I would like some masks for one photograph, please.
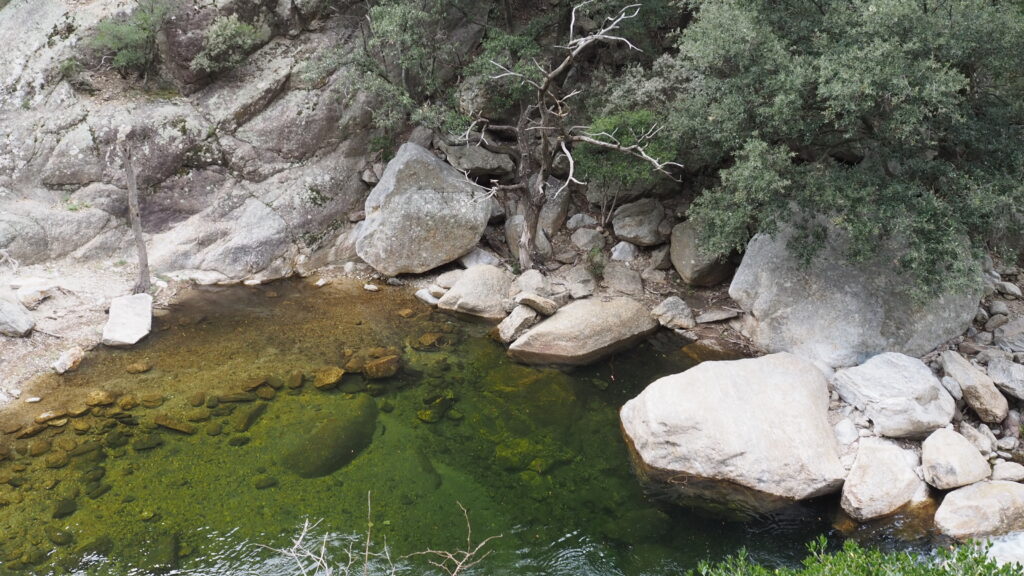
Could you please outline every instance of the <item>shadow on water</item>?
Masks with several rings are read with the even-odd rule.
[[[683,573],[702,560],[720,558],[745,547],[755,559],[772,564],[797,562],[810,538],[829,530],[833,504],[820,504],[797,520],[780,518],[745,525],[721,522],[648,501],[632,474],[618,422],[618,408],[653,379],[693,365],[671,338],[662,337],[600,364],[568,373],[513,364],[481,328],[432,311],[398,288],[369,295],[356,283],[338,283],[319,289],[298,280],[266,286],[201,289],[155,321],[154,334],[133,350],[98,350],[76,372],[63,378],[61,398],[72,416],[59,416],[30,438],[0,440],[14,450],[0,465],[0,573],[297,575],[295,559],[274,549],[288,549],[306,521],[317,523],[305,540],[316,550],[323,541],[336,562],[363,549],[368,528],[378,553],[386,545],[396,563],[424,574],[427,557],[406,555],[427,549],[453,550],[466,545],[466,525],[460,504],[468,511],[475,543],[493,535],[481,574],[624,575]],[[112,391],[116,403],[88,408],[83,401],[95,390]],[[328,383],[330,367],[348,367],[338,383]],[[401,356],[401,371],[386,378],[392,355]]]

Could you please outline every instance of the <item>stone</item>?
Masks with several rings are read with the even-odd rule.
[[[154,418],[154,422],[157,426],[178,432],[188,435],[196,434],[196,427],[192,424],[178,420],[164,414],[160,414]]]
[[[856,458],[842,488],[841,507],[852,517],[861,522],[890,515],[914,501],[919,494],[927,491],[927,487],[914,471],[918,458],[914,453],[881,439],[865,438],[859,445]]]
[[[34,328],[35,322],[30,313],[23,305],[12,297],[8,297],[0,293],[0,334],[11,337],[24,337],[30,334]]]
[[[998,328],[994,332],[994,345],[1004,350],[1012,352],[1024,352],[1024,317],[1017,318]]]
[[[294,439],[281,450],[280,462],[283,468],[303,478],[313,478],[327,475],[343,467],[359,455],[372,441],[376,427],[378,410],[375,402],[369,395],[361,394],[354,399],[340,403],[331,414],[319,422],[309,422],[313,426],[307,432]]]
[[[652,317],[658,320],[659,324],[667,328],[674,330],[688,330],[696,327],[696,322],[692,311],[687,303],[677,296],[670,296],[664,300],[656,307],[651,312]]]
[[[963,540],[988,536],[995,536],[1024,530],[1024,484],[1004,481],[986,481],[958,489],[946,495],[935,514],[935,526],[945,535]]]
[[[1003,358],[994,358],[988,364],[987,373],[997,388],[998,388],[1004,393],[1018,400],[1024,400],[1024,365],[1019,364],[1010,360]]]
[[[474,247],[470,252],[459,258],[459,262],[463,267],[468,268],[479,265],[489,265],[496,266],[500,264],[501,260],[494,253],[479,247]]]
[[[152,324],[152,297],[148,294],[136,294],[114,298],[111,303],[108,319],[103,331],[102,343],[108,346],[120,347],[133,345],[149,334]]]
[[[152,369],[152,364],[143,360],[138,362],[133,362],[127,365],[125,369],[127,373],[132,374],[139,374],[147,372]]]
[[[932,433],[922,444],[922,467],[924,479],[930,485],[941,490],[949,490],[984,480],[989,477],[991,470],[988,463],[976,447],[960,434],[948,428],[941,428]]]
[[[639,256],[639,249],[634,245],[625,241],[620,241],[611,249],[611,260],[616,261],[628,262],[636,260]]]
[[[999,462],[994,465],[991,478],[994,481],[1002,481],[1019,482],[1024,481],[1024,465],[1014,462]]]
[[[597,225],[597,220],[588,214],[582,213],[578,213],[569,218],[565,226],[571,231],[574,231],[581,228],[592,227]]]
[[[432,306],[436,306],[439,302],[439,298],[435,297],[427,288],[423,288],[415,291],[415,297],[426,304]]]
[[[998,315],[1002,315],[1009,316],[1010,312],[1009,307],[1007,303],[1003,301],[995,300],[989,306],[988,313],[993,316]]]
[[[75,371],[85,357],[85,352],[80,346],[75,346],[63,352],[51,366],[55,373],[60,374]]]
[[[599,231],[588,228],[581,228],[574,231],[570,238],[571,242],[581,251],[585,253],[589,253],[593,250],[600,250],[604,248],[605,244],[605,238]]]
[[[104,390],[93,390],[87,394],[85,401],[86,406],[108,406],[114,403],[117,397],[111,392]]]
[[[937,429],[946,426],[952,419],[956,408],[955,401],[929,369],[921,360],[903,354],[890,352],[876,355],[862,365],[837,371],[833,377],[832,384],[843,400],[863,411],[874,424],[876,433],[893,438],[914,438],[923,437]]]
[[[956,380],[962,389],[964,400],[978,415],[985,423],[997,423],[1006,418],[1009,407],[1006,398],[999,392],[991,378],[955,351],[945,351],[940,356],[940,360],[946,375]]]
[[[947,376],[943,376],[940,380],[941,384],[954,399],[954,400],[958,401],[962,400],[962,389],[957,381]]]
[[[640,476],[659,486],[659,491],[678,503],[739,517],[774,511],[796,501],[838,492],[847,474],[839,459],[839,447],[827,419],[829,396],[826,378],[813,364],[792,354],[782,353],[757,358],[729,361],[706,361],[684,372],[664,377],[647,386],[641,394],[625,403],[620,412],[620,421]]]
[[[1017,448],[1018,444],[1018,439],[1011,437],[1005,437],[999,439],[996,444],[997,451],[1011,452]]]
[[[1009,322],[1008,316],[1000,314],[990,317],[984,324],[984,330],[988,332],[993,332],[997,329]]]
[[[696,317],[696,324],[715,323],[733,319],[739,316],[738,312],[734,310],[721,308],[707,310]]]
[[[508,344],[520,337],[523,333],[537,322],[538,314],[534,309],[528,306],[520,304],[516,306],[510,314],[498,324],[497,328],[499,341]]]
[[[792,231],[781,231],[774,236],[759,234],[752,239],[729,288],[729,295],[747,312],[742,321],[741,331],[757,346],[769,352],[790,351],[830,368],[858,365],[878,353],[892,351],[918,357],[965,331],[973,319],[981,292],[974,289],[943,295],[922,303],[915,303],[899,289],[908,281],[900,275],[893,254],[896,248],[882,247],[877,258],[867,262],[853,263],[847,258],[841,240],[830,240],[807,266],[786,249]]]
[[[515,296],[514,301],[518,305],[528,306],[538,313],[544,316],[549,316],[555,313],[559,307],[558,303],[553,300],[540,296],[532,292],[524,291]]]
[[[961,421],[958,430],[983,456],[988,456],[995,451],[995,442],[987,435],[983,433],[966,422]]]
[[[376,285],[371,283],[366,283],[368,284],[364,284],[363,289],[368,292],[378,292],[380,291],[380,287]]]
[[[672,265],[685,283],[692,286],[708,287],[717,285],[728,278],[733,271],[733,267],[729,263],[708,255],[702,252],[698,230],[695,224],[689,220],[676,225],[672,230],[670,246],[670,257]]]
[[[276,478],[267,474],[261,474],[253,477],[253,485],[258,490],[264,490],[275,486],[279,483]]]
[[[546,193],[547,199],[538,214],[537,228],[545,233],[548,238],[552,238],[559,233],[566,220],[571,198],[570,187],[561,188],[560,184],[552,187],[549,180],[548,190]]]
[[[488,321],[498,322],[506,316],[505,304],[513,280],[506,271],[491,265],[481,265],[469,268],[443,297],[438,301],[438,308],[481,318]]]
[[[445,289],[451,289],[464,274],[464,270],[450,270],[439,275],[435,281],[436,285]]]
[[[57,284],[50,280],[42,278],[30,278],[19,282],[16,291],[17,300],[28,310],[34,310],[45,300],[55,297],[61,292],[61,288]]]
[[[853,421],[848,418],[843,418],[833,427],[837,441],[843,445],[850,445],[857,441],[860,437],[859,432]]]
[[[400,368],[400,357],[397,355],[388,355],[368,361],[364,366],[362,373],[366,379],[373,380],[389,378],[397,374]]]
[[[421,273],[457,259],[473,249],[479,241],[490,216],[490,204],[486,202],[484,190],[468,181],[463,174],[442,162],[427,150],[415,144],[403,144],[385,170],[380,182],[367,197],[365,205],[366,219],[362,224],[362,231],[356,243],[356,251],[360,258],[385,275],[392,276],[403,273]]]
[[[625,264],[618,262],[612,262],[605,266],[603,276],[602,285],[614,292],[630,296],[639,296],[643,295],[643,285],[640,273],[629,268]]]
[[[615,235],[620,239],[641,246],[653,246],[663,243],[667,239],[668,235],[665,229],[667,219],[664,208],[658,200],[651,198],[645,198],[634,202],[623,205],[616,209],[612,218],[612,225]]]
[[[995,283],[995,290],[1011,299],[1018,299],[1022,297],[1021,289],[1016,285],[1010,282],[1002,281]]]
[[[573,299],[579,299],[591,296],[596,291],[596,280],[591,272],[587,269],[585,265],[580,264],[575,266],[570,267],[568,271],[561,273],[557,281],[566,288]]]
[[[642,304],[629,298],[612,298],[607,300],[589,299],[572,302],[528,331],[510,346],[508,353],[516,361],[531,364],[585,365],[630,346],[656,330],[657,324],[650,316]]]
[[[516,169],[512,160],[508,155],[492,152],[481,146],[461,146],[449,145],[441,141],[438,145],[450,164],[459,170],[466,173],[470,178],[495,177],[500,178],[510,175]]]
[[[664,245],[653,250],[651,254],[649,265],[653,268],[660,271],[666,271],[673,268],[671,257],[671,249],[670,245]]]
[[[345,374],[345,370],[336,366],[329,366],[316,371],[313,376],[313,385],[319,390],[329,390],[335,388],[340,382]]]
[[[545,276],[538,270],[534,269],[530,269],[525,271],[514,280],[512,286],[512,292],[517,294],[520,293],[532,293],[540,295],[546,295],[550,293],[550,289],[549,284]]]

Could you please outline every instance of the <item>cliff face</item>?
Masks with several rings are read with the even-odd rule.
[[[294,0],[247,2],[224,0],[178,3],[159,36],[160,74],[144,83],[92,65],[69,82],[65,61],[79,56],[100,21],[125,9],[118,0],[14,0],[0,11],[0,36],[9,40],[0,64],[0,249],[24,264],[67,257],[90,259],[130,254],[124,174],[118,138],[130,129],[142,193],[142,215],[154,270],[209,281],[263,280],[287,275],[314,263],[327,261],[333,242],[351,226],[348,215],[359,210],[370,188],[359,176],[372,162],[368,152],[371,101],[359,91],[352,68],[342,65],[314,74],[307,72],[331,53],[357,50],[356,34],[361,7],[341,8],[321,20],[312,12],[317,2]],[[187,64],[202,47],[203,31],[217,15],[238,14],[260,25],[263,45],[237,69],[214,77],[193,72]],[[480,35],[464,34],[473,43]]]

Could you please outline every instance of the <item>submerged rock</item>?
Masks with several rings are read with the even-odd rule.
[[[350,462],[371,443],[376,426],[376,421],[378,412],[376,403],[370,396],[361,394],[356,399],[341,403],[333,413],[306,433],[295,439],[283,453],[279,461],[283,467],[304,478],[313,478],[327,475],[341,468]]]
[[[796,501],[836,492],[841,486],[846,473],[839,459],[838,443],[827,420],[829,396],[826,378],[812,363],[791,354],[781,353],[760,358],[702,363],[688,371],[658,379],[620,410],[621,424],[642,480],[655,486],[674,502],[734,517],[745,517],[778,509]]]
[[[657,329],[658,324],[650,315],[643,304],[629,298],[615,298],[610,300],[590,299],[576,301],[567,305],[528,331],[510,346],[508,353],[514,360],[531,364],[558,364],[581,365],[591,363],[607,355],[632,345]]]
[[[955,401],[929,369],[921,360],[897,353],[885,353],[876,356],[859,366],[838,371],[835,375],[833,385],[843,400],[864,411],[874,424],[877,433],[889,437],[921,437],[949,423],[955,411]]]

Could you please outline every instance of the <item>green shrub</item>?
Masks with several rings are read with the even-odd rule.
[[[206,32],[203,49],[192,61],[190,65],[192,70],[210,73],[216,73],[232,69],[240,65],[260,42],[260,35],[256,27],[240,20],[236,14],[216,18]]]
[[[838,551],[826,553],[826,541],[822,538],[808,546],[810,554],[804,561],[802,567],[772,569],[761,566],[753,562],[743,553],[715,564],[702,563],[690,576],[929,576],[1021,576],[1024,572],[1019,565],[999,565],[985,554],[981,547],[974,545],[961,546],[953,550],[940,549],[933,557],[906,552],[883,552],[873,549],[862,548],[850,540]]]
[[[123,75],[133,72],[143,76],[149,73],[156,63],[157,57],[156,37],[162,26],[170,10],[170,4],[165,0],[141,0],[135,10],[126,18],[111,18],[99,23],[96,34],[90,42],[90,47],[100,53],[102,58]]]

